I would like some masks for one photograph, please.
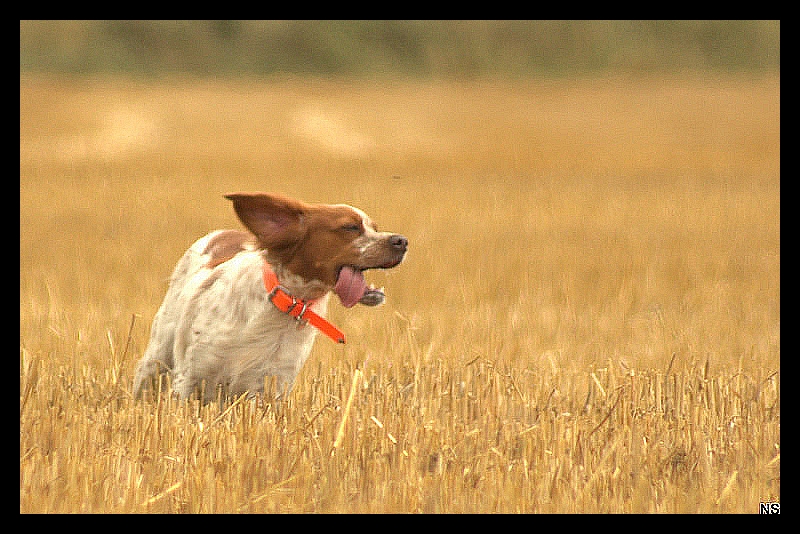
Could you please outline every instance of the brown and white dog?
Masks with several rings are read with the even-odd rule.
[[[228,195],[240,220],[249,231],[229,230],[214,231],[195,242],[182,257],[175,268],[164,300],[153,321],[149,344],[136,369],[133,394],[138,397],[153,384],[159,373],[172,373],[174,390],[181,398],[188,398],[200,388],[204,399],[212,400],[221,385],[227,395],[263,392],[265,377],[274,376],[280,389],[290,388],[310,352],[318,329],[338,342],[344,342],[344,334],[324,319],[331,290],[348,309],[358,303],[374,306],[384,302],[383,290],[366,285],[363,270],[395,267],[403,260],[409,241],[402,235],[378,231],[371,219],[362,211],[347,205],[310,204],[271,193],[234,193]]]

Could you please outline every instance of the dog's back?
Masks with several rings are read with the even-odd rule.
[[[153,320],[149,342],[143,357],[139,362],[135,373],[134,390],[137,396],[150,384],[146,384],[159,375],[172,371],[174,367],[174,353],[175,329],[183,311],[185,302],[189,296],[184,294],[187,281],[209,266],[209,260],[227,255],[228,259],[242,250],[248,236],[247,232],[239,232],[243,238],[237,247],[230,246],[224,251],[210,250],[209,244],[213,242],[215,237],[225,233],[235,231],[217,230],[199,239],[187,250],[174,268],[166,295]],[[213,257],[209,252],[218,252]]]

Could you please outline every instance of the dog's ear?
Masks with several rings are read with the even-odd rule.
[[[241,192],[224,195],[227,199],[231,200],[237,215],[243,224],[257,237],[262,248],[275,252],[290,246],[302,239],[305,233],[305,215],[309,207],[304,203],[278,194],[256,192]]]

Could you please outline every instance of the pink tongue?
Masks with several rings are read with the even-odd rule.
[[[341,270],[335,286],[334,291],[339,297],[343,306],[348,308],[354,306],[360,300],[367,290],[367,285],[364,277],[362,273],[348,266],[344,266]]]

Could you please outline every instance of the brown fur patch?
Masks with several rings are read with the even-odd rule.
[[[241,251],[254,249],[256,245],[256,240],[254,235],[248,232],[239,230],[223,230],[212,238],[203,252],[203,254],[209,254],[210,258],[206,266],[209,268],[214,268],[219,265],[232,258]]]

